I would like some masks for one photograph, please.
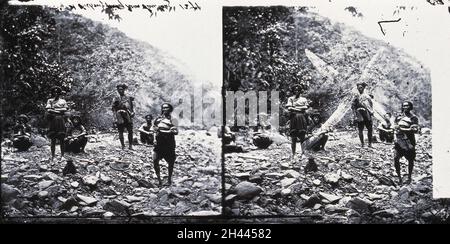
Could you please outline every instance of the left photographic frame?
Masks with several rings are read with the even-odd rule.
[[[2,124],[1,175],[3,217],[13,221],[49,218],[68,220],[87,218],[108,221],[122,217],[189,216],[216,216],[221,214],[221,141],[217,133],[221,121],[220,84],[220,66],[209,60],[216,50],[220,50],[220,41],[216,41],[218,49],[210,41],[216,36],[214,23],[204,21],[212,13],[204,1],[161,1],[160,5],[148,6],[143,4],[128,5],[126,1],[121,1],[121,5],[86,5],[70,4],[53,6],[28,2],[9,1],[1,6],[1,18],[2,70],[4,77],[2,84]],[[185,37],[190,33],[198,33],[198,37]]]

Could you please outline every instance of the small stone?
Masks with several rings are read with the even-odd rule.
[[[216,175],[218,170],[217,171],[217,167],[212,166],[209,166],[201,168],[197,171],[199,171],[201,173],[209,175]]]
[[[282,187],[285,188],[293,184],[296,180],[297,179],[288,178],[286,178],[282,180],[281,183]]]
[[[59,176],[52,172],[48,172],[44,174],[44,179],[56,181],[57,180],[60,178]]]
[[[105,212],[103,215],[103,217],[108,219],[114,216],[114,213],[110,212]]]
[[[79,183],[75,181],[70,183],[71,187],[76,188],[79,186]]]
[[[345,172],[341,172],[341,176],[345,181],[350,182],[353,180],[353,176]]]
[[[282,195],[285,196],[291,194],[292,190],[289,188],[285,189],[284,188],[281,192]]]
[[[98,202],[99,201],[95,198],[82,195],[78,194],[77,193],[77,198],[82,201],[85,205],[90,206],[88,205],[92,205]]]
[[[269,173],[265,174],[265,177],[273,179],[278,179],[282,177],[284,175],[280,173],[272,172],[274,173]]]
[[[234,174],[234,176],[241,180],[248,180],[250,176],[250,172],[247,172],[243,173],[238,173]]]
[[[207,194],[206,197],[211,201],[215,203],[220,204],[222,200],[222,198],[221,194],[217,193],[215,194]]]
[[[317,204],[321,202],[321,200],[318,195],[314,194],[308,198],[309,199],[305,201],[302,205],[302,206],[310,208],[315,206]]]
[[[326,203],[330,203],[332,204],[337,202],[343,197],[339,196],[338,196],[322,192],[320,192],[319,195],[320,197],[324,198],[324,199]]]
[[[6,182],[7,181],[9,177],[8,174],[2,174],[1,177],[1,182]]]
[[[98,177],[90,175],[88,176],[83,177],[83,183],[88,186],[92,186],[90,187],[96,186],[97,182],[99,181]]]
[[[315,210],[320,209],[322,205],[320,204],[315,204],[313,208]]]
[[[105,183],[107,184],[111,182],[113,180],[108,176],[106,175],[101,173],[100,176],[100,180]]]
[[[39,182],[38,186],[40,190],[44,190],[50,186],[55,182],[51,180],[47,180]]]
[[[286,163],[281,163],[280,165],[282,169],[291,169],[291,168],[290,164]]]
[[[324,176],[325,183],[326,182],[332,185],[337,185],[339,181],[340,177],[338,174],[333,173],[329,173]]]
[[[48,166],[46,165],[40,165],[39,168],[40,173],[41,172],[45,172],[48,171]]]
[[[371,200],[378,200],[383,198],[383,196],[376,194],[369,193],[368,195],[367,193],[368,198]]]
[[[292,178],[296,179],[300,177],[300,173],[296,172],[298,171],[292,170],[287,170],[285,173],[286,176]]]
[[[22,171],[26,171],[31,167],[28,165],[24,165],[20,167],[19,170]]]
[[[381,217],[388,217],[386,218],[394,217],[399,214],[399,211],[396,209],[385,209],[387,210],[382,210],[374,212],[373,214]]]
[[[133,181],[131,184],[131,186],[135,187],[139,187],[139,183],[137,181]]]
[[[126,196],[126,201],[131,203],[132,202],[139,202],[143,200],[145,198],[141,197],[131,196]]]
[[[48,196],[50,194],[46,191],[41,191],[38,193],[38,197],[42,199]]]
[[[321,181],[317,179],[313,181],[313,184],[317,186],[320,186],[321,185]]]
[[[192,186],[192,187],[197,188],[204,188],[204,184],[199,182],[195,182]]]

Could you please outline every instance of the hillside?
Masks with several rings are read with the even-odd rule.
[[[73,111],[81,114],[87,125],[102,129],[111,128],[111,104],[113,96],[116,95],[116,85],[120,83],[128,83],[128,93],[136,98],[136,105],[135,109],[137,120],[142,121],[145,114],[151,113],[155,115],[160,112],[160,105],[163,101],[176,102],[186,94],[191,95],[195,82],[178,70],[175,60],[149,44],[137,41],[128,37],[119,30],[68,12],[60,12],[53,9],[34,6],[25,8],[9,6],[2,10],[2,26],[6,26],[4,33],[6,51],[3,56],[8,63],[15,64],[4,68],[7,82],[4,88],[4,116],[10,118],[19,113],[25,113],[32,116],[35,125],[45,126],[42,122],[43,108],[46,100],[50,96],[48,88],[54,85],[60,85],[66,93],[65,99],[73,103]],[[204,83],[203,89],[210,90],[212,86]],[[13,21],[18,19],[22,19],[17,24]]]
[[[426,126],[431,126],[431,83],[429,71],[419,62],[404,52],[385,43],[367,37],[342,24],[333,24],[327,18],[308,12],[306,8],[296,8],[276,7],[272,8],[254,7],[250,8],[224,8],[224,82],[228,90],[259,90],[276,89],[280,91],[281,103],[286,102],[290,86],[295,83],[309,84],[308,96],[313,102],[313,106],[321,112],[323,118],[327,119],[337,107],[339,103],[360,80],[369,83],[368,90],[386,111],[399,112],[400,102],[406,99],[413,101],[421,123]],[[351,116],[346,115],[340,125],[347,125]]]

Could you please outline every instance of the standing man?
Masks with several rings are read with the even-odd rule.
[[[174,124],[172,119],[171,114],[173,110],[173,106],[168,103],[163,103],[161,107],[161,115],[156,118],[153,125],[153,130],[156,134],[156,143],[154,147],[153,160],[154,167],[157,177],[159,185],[162,185],[162,181],[160,175],[160,168],[159,161],[164,158],[168,165],[168,185],[171,185],[174,166],[176,158],[175,151],[176,144],[175,137],[178,133],[178,129]]]
[[[133,124],[132,119],[134,116],[133,104],[134,98],[130,96],[125,95],[125,90],[127,89],[127,85],[123,84],[120,84],[116,86],[119,95],[114,98],[112,107],[114,124],[117,128],[119,133],[119,138],[122,148],[125,149],[124,137],[123,134],[125,129],[127,129],[128,135],[129,149],[132,150],[133,136]]]
[[[357,87],[358,93],[353,101],[352,105],[352,109],[355,117],[355,121],[358,129],[361,146],[364,147],[364,137],[363,132],[365,126],[368,132],[367,134],[368,138],[368,146],[372,148],[372,137],[373,129],[372,127],[373,105],[371,97],[366,93],[364,92],[367,85],[365,82],[357,83]]]
[[[293,85],[292,90],[295,95],[288,98],[287,102],[286,107],[289,112],[290,116],[290,132],[292,140],[291,141],[292,154],[295,156],[296,150],[296,146],[297,142],[303,143],[305,140],[308,123],[308,118],[306,112],[309,106],[309,100],[301,95],[306,91],[306,88],[304,85]],[[303,155],[303,149],[302,152]]]
[[[416,144],[415,135],[413,135],[419,131],[418,117],[411,112],[413,110],[413,106],[412,102],[407,101],[402,104],[402,114],[396,118],[394,127],[396,134],[396,138],[394,146],[395,151],[394,156],[394,164],[397,174],[399,178],[399,183],[402,184],[402,180],[400,166],[400,159],[404,156],[408,161],[408,179],[407,183],[410,183],[412,178],[412,173],[414,165],[414,161],[416,156],[416,152],[415,148]]]
[[[65,157],[64,156],[64,139],[66,136],[66,131],[65,114],[68,110],[68,106],[66,101],[61,98],[62,90],[60,87],[56,86],[51,89],[52,98],[48,99],[46,107],[47,115],[46,115],[49,125],[48,136],[51,140],[51,160],[53,160],[55,156],[56,141],[59,140],[60,144],[61,158]]]

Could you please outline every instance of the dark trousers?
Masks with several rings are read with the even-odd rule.
[[[392,143],[394,138],[394,136],[393,132],[383,131],[385,130],[379,130],[379,135],[380,141],[385,142]]]
[[[31,140],[29,137],[25,136],[18,136],[20,137],[15,137],[13,140],[13,147],[18,149],[18,151],[27,151],[32,145]]]
[[[70,140],[65,139],[65,151],[68,152],[78,153],[84,151],[84,149],[87,143],[88,139],[84,136],[80,136],[80,137]]]
[[[153,134],[148,134],[140,132],[140,137],[141,143],[151,145],[155,144],[154,143],[154,138]]]

